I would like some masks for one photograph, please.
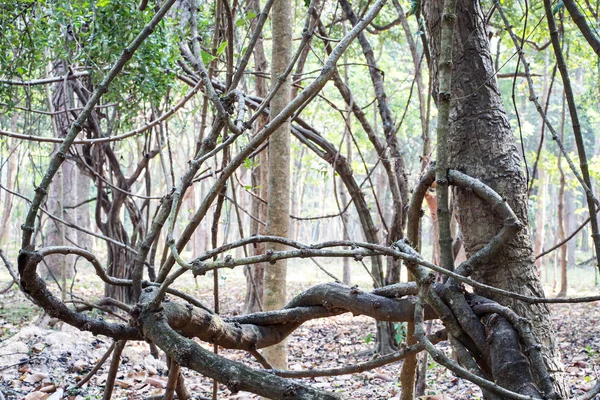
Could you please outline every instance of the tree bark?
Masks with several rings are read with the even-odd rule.
[[[55,83],[50,94],[50,87],[46,87],[49,109],[53,112],[52,119],[52,126],[56,137],[66,137],[70,124],[67,110],[70,106],[71,90],[70,82]],[[49,212],[60,219],[65,219],[64,210],[65,189],[70,192],[72,187],[70,179],[74,171],[74,165],[66,160],[60,167],[55,178],[50,185],[46,202],[46,206]],[[65,257],[58,255],[53,255],[46,260],[45,267],[41,269],[42,276],[46,279],[57,279],[62,286],[66,283],[66,279],[72,277],[73,273],[71,266],[72,257]],[[65,244],[66,227],[60,222],[48,218],[46,222],[46,245],[51,246],[61,246]],[[62,60],[55,63],[54,70],[57,75],[62,75],[66,72],[65,64]],[[52,157],[58,151],[59,145],[53,145]]]
[[[505,198],[516,214],[524,227],[494,260],[473,270],[473,278],[486,284],[533,296],[543,296],[543,290],[536,272],[527,222],[527,188],[519,154],[496,82],[493,78],[494,68],[482,11],[478,2],[467,0],[459,0],[457,6],[453,56],[452,99],[457,99],[452,102],[450,113],[449,152],[449,167],[481,180]],[[466,252],[468,256],[484,246],[498,231],[503,224],[486,204],[471,192],[456,189],[455,196]],[[563,368],[546,304],[527,305],[522,302],[477,290],[482,294],[511,308],[524,317],[530,319],[535,339],[541,344],[544,358],[549,370],[553,372],[560,394],[566,394],[562,373]],[[440,31],[441,1],[426,1],[423,8],[432,47],[432,59],[437,60],[440,55]],[[438,88],[437,73],[437,61],[431,63],[434,80],[433,88]]]
[[[268,191],[267,220],[267,234],[285,237],[289,235],[290,191],[290,121],[289,119],[272,134],[269,140],[269,168]],[[284,0],[277,0],[273,3],[271,16],[273,39],[271,77],[271,87],[275,86],[291,61],[292,53],[292,4]],[[279,309],[285,305],[286,297],[287,262],[277,261],[276,263],[267,265],[265,269],[264,286],[264,303],[265,311]],[[291,80],[289,75],[271,102],[271,118],[275,117],[291,101]],[[264,350],[264,355],[274,367],[281,369],[287,368],[287,347],[285,341]],[[267,249],[275,251],[283,250],[285,246],[270,244]]]
[[[534,248],[534,254],[537,255],[543,251],[545,239],[546,207],[546,192],[548,189],[548,180],[546,172],[541,168],[538,167],[538,183],[537,198],[536,221]],[[539,257],[535,262],[541,282],[543,282],[544,275],[543,261],[543,257]]]
[[[260,221],[266,222],[267,218],[266,204],[261,199],[268,199],[268,151],[263,151],[257,155],[258,162],[252,171],[251,179],[253,195],[251,202],[251,214]],[[246,295],[244,305],[244,313],[250,313],[264,310],[263,306],[264,286],[264,264],[260,263],[244,267],[244,272],[246,279]],[[255,67],[257,72],[256,81],[256,94],[263,98],[267,96],[266,80],[260,72],[267,72],[268,66],[265,55],[262,36],[256,42],[254,53]],[[260,224],[257,220],[251,219],[250,235],[265,234],[265,226]],[[268,122],[266,115],[260,115],[257,120],[256,127],[257,133]],[[265,250],[265,246],[262,242],[253,247],[253,254],[264,254]],[[260,5],[258,0],[253,0],[251,7],[257,16],[260,12]]]
[[[16,169],[16,155],[11,156],[12,151],[16,148],[16,139],[9,139],[6,141],[7,145],[7,153],[8,157],[6,163],[6,188],[11,191],[15,188],[15,180],[14,178]],[[9,191],[5,191],[3,205],[4,210],[2,214],[2,223],[0,227],[0,247],[2,247],[5,239],[10,231],[9,221],[11,214],[13,200],[14,196]],[[16,131],[16,114],[14,114],[11,122],[13,131]],[[8,251],[8,248],[4,249]]]

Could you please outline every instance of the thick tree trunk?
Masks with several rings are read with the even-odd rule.
[[[290,191],[290,121],[288,120],[279,127],[269,139],[269,167],[267,221],[267,234],[285,237],[289,235]],[[272,28],[273,38],[271,80],[271,86],[275,86],[291,61],[292,52],[292,6],[290,2],[283,0],[276,0],[272,7]],[[264,304],[265,310],[273,310],[282,308],[286,301],[287,262],[278,260],[276,263],[267,265],[265,269],[264,290]],[[291,77],[288,76],[271,102],[271,117],[275,116],[290,102],[291,94]],[[282,369],[287,368],[287,347],[285,341],[264,350],[264,355],[274,367]],[[275,251],[284,250],[285,246],[270,244],[269,249]]]
[[[482,11],[478,2],[471,0],[459,0],[457,6],[453,56],[452,98],[457,100],[453,102],[450,114],[449,153],[449,166],[484,182],[505,198],[525,227],[514,238],[492,261],[476,268],[473,273],[473,278],[486,284],[532,296],[544,295],[535,267],[527,224],[527,188],[519,154],[502,101],[498,87],[493,77],[494,69]],[[471,192],[457,190],[455,196],[467,255],[472,254],[489,242],[503,224],[484,202]],[[491,293],[478,292],[512,308],[520,315],[530,320],[535,338],[541,344],[544,358],[559,387],[564,395],[562,368],[547,305],[530,305]],[[440,23],[441,1],[426,1],[423,8],[431,40],[433,60],[438,60],[440,52]],[[434,88],[438,88],[437,77],[437,61],[432,61],[434,81]]]

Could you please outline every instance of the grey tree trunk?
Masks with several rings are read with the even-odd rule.
[[[0,247],[2,247],[5,239],[11,230],[9,225],[9,221],[11,214],[13,200],[14,196],[9,192],[13,190],[15,184],[16,156],[10,156],[17,143],[16,140],[11,138],[6,141],[7,145],[7,153],[9,156],[6,161],[6,177],[5,186],[10,191],[6,191],[5,191],[3,204],[2,223],[0,227]],[[14,132],[16,129],[17,114],[14,114],[12,120],[12,128]]]
[[[285,237],[289,235],[290,191],[290,121],[288,120],[278,128],[269,140],[269,168],[268,191],[267,220],[267,234]],[[292,4],[285,0],[275,0],[272,9],[271,18],[273,39],[271,77],[271,86],[274,87],[291,61],[292,53]],[[285,305],[286,299],[287,262],[278,260],[276,263],[267,265],[265,269],[264,284],[264,306],[266,311],[280,309]],[[287,346],[285,341],[264,350],[264,355],[275,368],[287,369]],[[271,101],[271,117],[277,115],[291,100],[291,80],[289,76]],[[284,250],[284,246],[272,244],[267,247],[273,251]]]
[[[576,207],[575,206],[575,193],[573,190],[569,189],[566,194],[566,218],[567,222],[566,226],[567,234],[571,234],[577,227],[577,218],[575,214]],[[576,239],[573,239],[568,242],[567,247],[567,262],[568,268],[573,268],[576,264]]]
[[[541,253],[544,247],[546,230],[545,231],[546,213],[546,192],[548,188],[548,180],[546,172],[542,169],[538,167],[538,185],[537,198],[536,221],[536,225],[534,245],[534,254],[536,255]],[[544,273],[543,262],[543,257],[536,259],[535,263],[541,280],[543,282]]]
[[[60,82],[53,85],[52,89],[46,87],[49,109],[56,114],[52,114],[52,126],[56,137],[66,137],[70,124],[68,112],[72,92],[69,82]],[[50,185],[46,202],[46,207],[50,213],[61,219],[65,219],[64,210],[65,187],[70,192],[72,187],[70,179],[75,169],[74,164],[66,159],[59,169],[55,178]],[[42,276],[46,279],[56,279],[63,287],[66,283],[66,279],[72,277],[73,272],[70,260],[73,258],[60,255],[53,255],[45,259],[45,268],[40,269]],[[46,222],[46,245],[53,246],[60,246],[65,245],[66,228],[62,223],[48,218]],[[54,67],[54,73],[58,75],[64,74],[66,70],[64,61],[58,61]],[[54,145],[52,155],[58,150],[59,145]]]
[[[481,180],[505,198],[520,220],[524,227],[495,259],[475,269],[472,276],[478,281],[501,288],[532,296],[544,296],[543,290],[536,271],[527,221],[527,186],[519,154],[502,101],[497,84],[493,78],[494,67],[484,22],[485,18],[479,3],[471,0],[459,0],[457,4],[453,57],[452,98],[457,100],[451,103],[449,142],[449,166]],[[455,195],[466,254],[470,255],[485,245],[499,230],[502,224],[485,203],[472,193],[458,190]],[[482,294],[509,307],[532,322],[532,331],[537,341],[541,344],[544,358],[558,385],[559,393],[564,396],[566,392],[563,383],[563,368],[555,341],[555,336],[549,316],[549,308],[545,305],[530,305],[491,293],[477,291]],[[441,1],[426,1],[423,8],[432,47],[432,69],[434,80],[433,88],[438,88],[437,75],[437,60],[440,54],[440,31]]]
[[[80,204],[91,197],[90,190],[90,178],[84,174],[81,170],[77,170],[76,196],[78,204]],[[91,225],[90,210],[89,204],[85,204],[78,207],[75,211],[77,225],[90,230]],[[77,243],[84,248],[91,248],[92,244],[92,237],[85,233],[78,230],[77,235]]]

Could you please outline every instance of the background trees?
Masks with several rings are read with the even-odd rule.
[[[19,3],[2,11],[3,43],[1,101],[7,113],[0,119],[5,199],[4,247],[18,263],[22,290],[54,318],[119,341],[148,339],[168,354],[174,382],[182,364],[232,387],[271,397],[335,397],[215,356],[184,337],[195,337],[223,346],[248,350],[266,367],[270,366],[256,350],[278,343],[305,320],[350,311],[379,319],[378,348],[401,358],[425,349],[440,363],[481,385],[487,397],[556,396],[550,374],[561,394],[564,389],[531,245],[530,235],[547,230],[547,242],[556,243],[571,235],[556,229],[556,211],[568,184],[578,210],[566,217],[583,221],[596,206],[592,190],[578,189],[576,175],[590,188],[597,160],[592,155],[588,171],[562,167],[557,158],[584,160],[581,145],[596,148],[592,133],[597,119],[597,71],[574,67],[596,57],[589,45],[570,34],[580,32],[560,4],[551,9],[458,1],[454,12],[452,3],[426,2],[404,14],[402,2],[357,4],[316,1],[295,5],[294,21],[276,17],[284,2],[248,3],[223,0],[213,3],[167,1],[138,10],[133,2],[60,3]],[[281,311],[236,317],[217,327],[219,268],[265,263],[267,278],[285,258],[350,257],[364,264],[376,288],[371,292],[335,284],[317,286],[299,295]],[[107,293],[95,306],[111,305],[132,317],[135,326],[97,319],[69,306],[52,294],[59,287],[65,298],[78,296],[65,271],[79,261],[101,278]],[[278,166],[277,159],[292,159],[294,237],[284,240],[285,230],[273,230],[274,209],[289,215],[289,200],[276,187],[278,173],[289,178],[290,166]],[[173,283],[210,273],[214,280],[213,311]],[[261,273],[248,269],[248,311],[268,311],[268,298],[261,298]],[[445,272],[421,256],[436,256],[433,222],[440,218],[441,266],[457,273],[434,285],[428,272]],[[430,159],[438,159],[436,216],[420,217],[421,203],[433,182]],[[391,322],[414,322],[416,337],[407,339],[411,347],[396,349]],[[66,262],[62,279],[44,283],[35,272],[44,263]],[[78,171],[76,200],[64,196],[66,165]],[[447,335],[462,366],[445,357],[431,344]],[[426,338],[422,319],[441,318],[447,332]],[[564,127],[563,154],[552,144],[541,145],[547,131],[556,139],[557,121]],[[290,119],[291,158],[275,144]],[[558,281],[559,269],[545,258],[539,264],[543,278]],[[544,207],[551,215],[531,232],[525,226]],[[52,243],[42,227],[62,226],[63,241]],[[265,90],[265,56],[271,46],[271,89]],[[401,260],[418,282],[399,284]],[[593,258],[590,242],[586,250],[571,254],[572,263]],[[543,173],[560,196],[542,196]],[[567,54],[557,81],[548,65]],[[441,134],[435,144],[443,151],[434,156],[430,135],[436,125]],[[530,374],[504,369],[504,364],[531,365]],[[64,225],[95,237],[86,243],[82,236],[65,233]],[[468,261],[455,260],[460,244],[462,238]],[[580,103],[582,119],[575,123],[572,102]],[[568,124],[563,108],[563,89],[573,124]],[[69,207],[81,211],[82,219],[67,218]],[[450,203],[444,191],[448,184],[457,187]],[[532,320],[531,333],[514,313]],[[19,247],[14,234],[22,224],[23,238]],[[94,212],[94,227],[86,225],[85,215]],[[166,294],[185,302],[162,303]],[[285,55],[279,55],[277,44],[285,39]],[[474,286],[476,295],[463,289],[460,282]],[[582,11],[592,17],[598,13],[592,6]],[[279,33],[277,22],[294,31]],[[570,89],[566,76],[581,83]],[[266,223],[268,236],[256,235]],[[419,253],[400,240],[406,236]],[[291,50],[288,35],[298,39]],[[437,84],[452,77],[452,86]],[[338,197],[342,183],[348,195]],[[507,347],[515,351],[500,359]],[[16,203],[13,196],[31,200]]]

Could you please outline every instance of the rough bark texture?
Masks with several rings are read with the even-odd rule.
[[[493,62],[485,29],[483,14],[478,2],[470,0],[459,0],[457,6],[454,47],[452,87],[452,98],[461,100],[453,101],[450,114],[449,159],[450,168],[455,169],[481,180],[505,198],[520,220],[525,226],[493,261],[479,267],[473,273],[473,278],[490,285],[532,296],[543,296],[543,290],[536,273],[527,223],[527,189],[520,158],[496,82],[492,77],[494,73]],[[486,244],[500,229],[502,221],[494,215],[486,204],[471,192],[458,190],[455,194],[467,256],[472,254]],[[481,293],[513,309],[520,315],[530,319],[536,340],[542,345],[545,361],[556,379],[561,382],[562,365],[556,347],[547,305],[531,305],[489,293]],[[431,41],[433,59],[439,58],[440,17],[441,1],[426,1],[423,6]],[[433,76],[437,75],[436,62],[432,62]],[[437,78],[433,86],[437,88]]]
[[[273,235],[287,237],[289,228],[290,197],[289,193],[290,179],[290,123],[289,119],[273,133],[269,140],[269,169],[268,192],[267,221],[267,235]],[[271,76],[273,88],[276,84],[279,78],[291,61],[292,53],[292,14],[291,3],[284,0],[275,0],[272,9],[272,25],[273,39]],[[266,310],[278,309],[285,305],[286,299],[287,262],[283,261],[278,261],[274,264],[267,265],[265,269],[264,306]],[[289,76],[271,102],[271,119],[275,116],[289,104],[291,93],[291,80]],[[281,369],[287,368],[287,354],[286,343],[283,342],[265,350],[264,355],[274,367]],[[284,249],[279,245],[270,245],[269,249],[276,251]]]

